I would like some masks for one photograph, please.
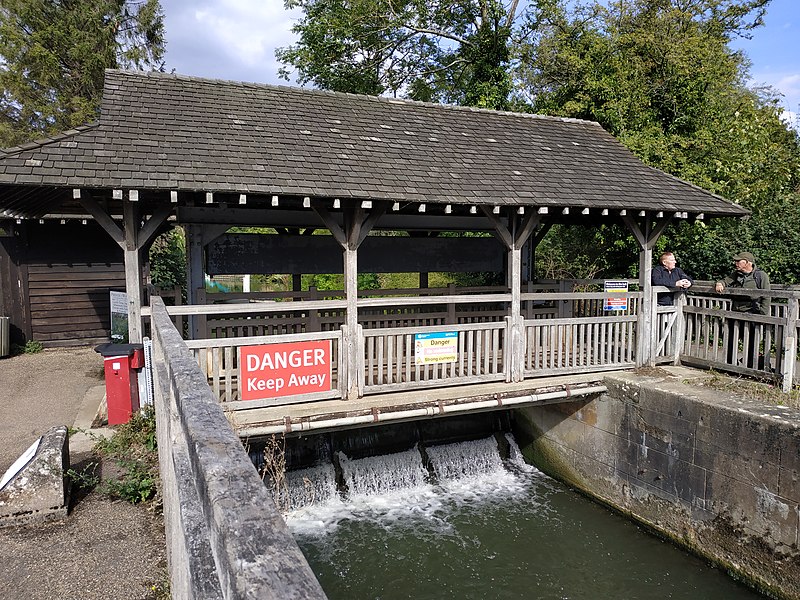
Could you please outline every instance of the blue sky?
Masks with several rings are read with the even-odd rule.
[[[280,66],[274,55],[275,48],[292,44],[291,26],[301,13],[285,11],[282,0],[160,0],[166,16],[167,68],[186,75],[266,83],[279,83],[277,72]],[[800,0],[772,0],[765,19],[765,25],[753,33],[752,40],[738,39],[733,45],[747,54],[752,62],[751,85],[771,85],[784,95],[783,105],[787,112],[786,117],[795,124],[800,108]]]

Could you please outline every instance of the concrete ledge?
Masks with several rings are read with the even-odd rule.
[[[527,458],[544,470],[718,564],[774,597],[800,599],[800,410],[770,405],[683,381],[698,378],[698,370],[669,368],[664,376],[643,376],[632,373],[615,374],[604,379],[608,393],[590,399],[557,405],[516,410],[517,438]]]
[[[35,454],[31,459],[0,491],[0,526],[16,526],[62,519],[67,516],[68,508],[69,485],[66,474],[69,469],[69,444],[65,425],[51,428],[41,439]]]
[[[164,513],[172,594],[176,597],[231,598],[272,598],[323,599],[325,595],[239,440],[231,428],[191,353],[172,324],[160,298],[153,298],[151,303],[154,344],[156,422],[164,502]]]

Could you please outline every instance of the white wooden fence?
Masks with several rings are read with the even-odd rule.
[[[508,339],[506,320],[498,322],[478,323],[432,327],[363,329],[360,336],[362,347],[358,355],[362,358],[359,378],[360,394],[367,394],[505,380],[509,377],[507,362],[503,356],[503,349]],[[415,334],[457,332],[457,360],[450,362],[419,364],[415,347]]]
[[[345,300],[334,299],[168,307],[171,315],[203,315],[209,323],[227,321],[225,327],[210,328],[211,338],[187,341],[216,396],[231,409],[344,397],[356,387],[359,396],[373,394],[496,381],[511,381],[542,376],[630,368],[645,361],[637,360],[637,338],[641,324],[638,310],[643,300],[641,292],[628,292],[628,307],[621,311],[604,311],[604,292],[546,291],[531,287],[521,295],[516,327],[511,315],[511,295],[503,288],[488,294],[485,288],[473,289],[471,294],[425,295],[410,297],[393,295],[407,290],[383,290],[384,294],[358,299],[359,323],[352,339],[341,324],[335,329],[326,329],[344,320]],[[656,295],[667,288],[653,288],[653,319],[649,364],[681,362],[781,380],[785,390],[792,387],[796,373],[799,292],[771,292],[774,300],[770,317],[732,312],[730,300],[697,286],[689,293],[676,292],[674,306],[657,307]],[[238,349],[251,344],[332,339],[334,359],[332,391],[284,399],[242,401],[239,396]],[[418,365],[415,343],[415,334],[457,332],[457,361]],[[354,373],[347,373],[347,352],[355,352]]]
[[[711,286],[696,286],[696,292],[688,296],[686,305],[682,307],[685,329],[680,357],[681,362],[702,367],[713,368],[775,381],[787,392],[796,384],[798,377],[798,302],[800,292],[789,290],[756,291],[750,290],[726,290],[723,296],[714,293]],[[772,299],[769,316],[732,311],[731,293],[746,298],[767,296]]]
[[[344,396],[343,359],[341,351],[343,335],[341,330],[334,332],[324,332],[288,335],[190,340],[184,342],[192,352],[201,370],[205,374],[215,396],[229,409],[248,408],[304,402],[333,398],[340,398]],[[240,400],[239,359],[239,349],[244,346],[250,346],[278,342],[282,343],[327,340],[332,340],[332,371],[331,375],[332,389],[328,392],[300,395],[287,398],[244,401]]]

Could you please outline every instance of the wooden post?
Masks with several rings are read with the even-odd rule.
[[[636,366],[655,366],[655,355],[656,349],[655,336],[656,298],[653,293],[651,281],[653,248],[671,218],[667,218],[652,227],[650,215],[646,217],[642,228],[631,217],[626,215],[622,217],[624,221],[634,235],[640,247],[639,274],[639,284],[642,294],[637,321],[637,343]]]
[[[312,207],[328,228],[332,235],[343,248],[344,276],[344,284],[346,299],[346,310],[345,327],[343,331],[343,352],[346,357],[346,399],[350,400],[359,398],[360,381],[362,376],[360,347],[361,329],[358,324],[357,250],[377,221],[389,207],[389,202],[376,202],[368,215],[360,205],[347,207],[344,212],[344,231],[332,217],[323,203],[314,201]]]
[[[185,226],[187,257],[187,304],[192,305],[198,304],[198,290],[205,288],[203,260],[202,230],[199,225],[189,224]],[[199,339],[205,336],[205,332],[201,330],[201,319],[196,315],[189,315],[189,339]]]
[[[786,323],[784,327],[784,352],[782,374],[783,378],[782,387],[782,392],[789,393],[793,387],[796,368],[798,340],[797,337],[797,329],[800,319],[800,299],[790,296],[788,299],[787,316]]]
[[[515,244],[508,252],[508,261],[510,277],[510,287],[512,297],[510,315],[511,348],[513,355],[511,362],[511,380],[515,382],[522,381],[524,366],[523,362],[524,352],[521,327],[521,290],[522,264],[521,247]]]
[[[126,288],[128,304],[128,335],[130,343],[142,343],[142,323],[141,319],[142,291],[141,262],[140,247],[138,238],[139,226],[139,207],[137,203],[126,199],[123,203],[124,237],[124,259],[126,282]]]
[[[457,324],[457,315],[456,304],[453,302],[448,302],[447,309],[447,324]],[[456,287],[454,283],[448,283],[448,296],[455,296],[456,292]]]
[[[347,392],[347,399],[358,399],[359,366],[358,351],[359,345],[357,337],[358,331],[357,296],[358,292],[357,279],[357,248],[348,247],[344,248],[344,284],[347,307],[345,322],[347,335],[345,340],[347,361],[347,375],[348,379]]]
[[[684,344],[684,340],[686,329],[686,324],[684,308],[687,304],[687,297],[685,292],[679,292],[675,294],[675,301],[676,315],[674,324],[672,330],[673,339],[672,358],[672,362],[675,366],[680,364],[680,357]]]
[[[482,210],[487,218],[493,225],[496,236],[507,248],[507,283],[511,291],[512,299],[509,311],[509,322],[510,338],[506,350],[509,354],[511,380],[515,382],[524,380],[524,360],[525,352],[524,323],[521,314],[522,248],[532,233],[541,222],[541,215],[534,213],[527,214],[522,221],[514,212],[509,218],[510,230],[492,211],[489,207],[481,206]]]
[[[642,292],[637,325],[638,330],[637,343],[637,353],[636,366],[653,366],[655,362],[653,340],[656,327],[655,321],[656,313],[654,309],[654,296],[651,283],[652,269],[652,246],[648,244],[640,250],[639,271],[639,287]]]

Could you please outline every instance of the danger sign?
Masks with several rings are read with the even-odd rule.
[[[239,360],[240,400],[266,399],[328,391],[332,389],[331,383],[332,359],[331,340],[268,344],[264,345],[241,347]]]

